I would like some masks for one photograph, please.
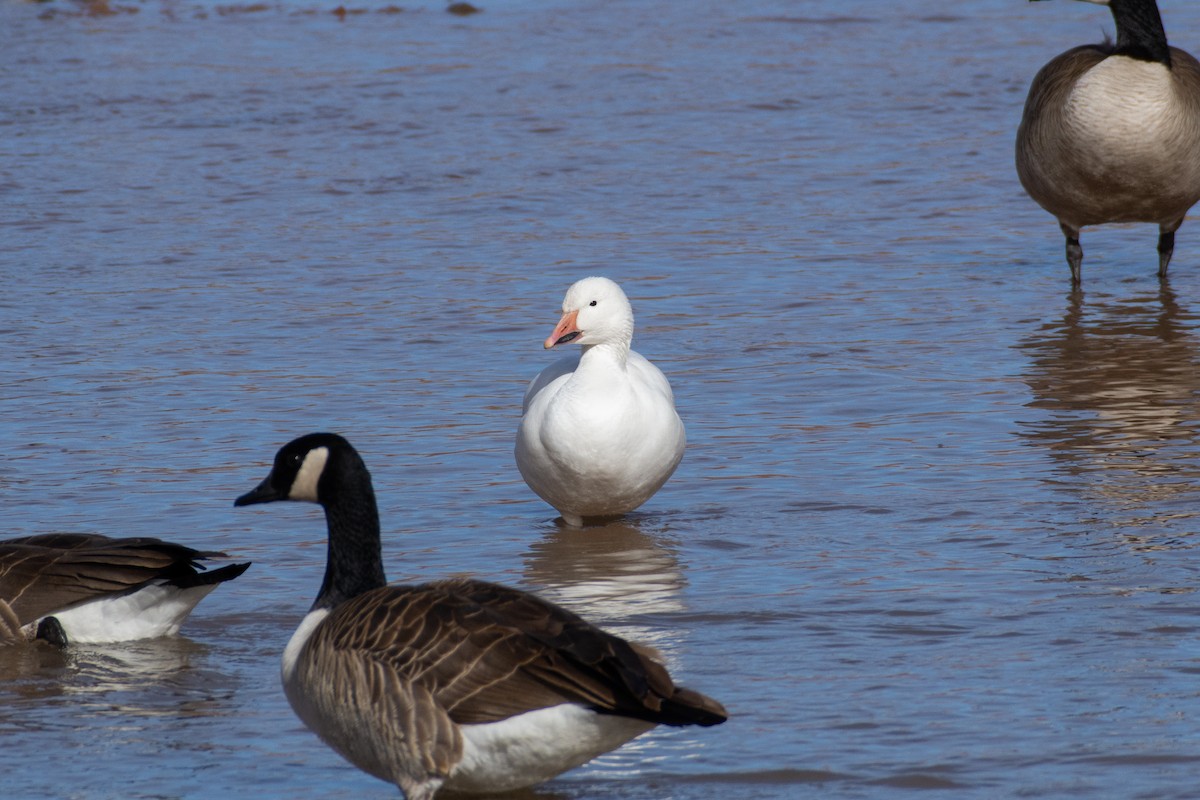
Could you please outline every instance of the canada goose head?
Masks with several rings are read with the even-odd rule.
[[[554,330],[544,343],[546,349],[570,342],[576,342],[585,347],[598,344],[623,344],[626,348],[632,340],[634,321],[632,308],[625,294],[617,283],[605,277],[590,277],[581,280],[572,285],[566,294],[562,306],[562,316]]]
[[[334,498],[336,476],[361,470],[365,474],[366,468],[358,454],[342,436],[330,433],[314,433],[296,439],[283,446],[276,454],[273,466],[266,478],[253,490],[237,498],[234,506],[243,506],[285,500],[306,501],[324,505]]]
[[[280,448],[268,475],[256,488],[236,499],[233,505],[242,506],[286,500],[313,502],[323,506],[328,526],[328,552],[325,578],[313,607],[332,608],[340,602],[386,583],[382,562],[379,517],[370,474],[361,457],[345,438],[333,433],[314,433],[297,438]]]

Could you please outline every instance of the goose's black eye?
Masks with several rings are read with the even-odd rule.
[[[597,305],[597,301],[596,300],[592,300],[588,305],[593,307]]]

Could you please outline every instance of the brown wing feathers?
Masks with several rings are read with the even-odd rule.
[[[725,720],[724,708],[710,698],[674,685],[663,666],[617,637],[608,634],[574,614],[527,593],[480,581],[449,580],[415,587],[392,586],[372,591],[339,605],[314,636],[333,639],[326,644],[337,650],[353,650],[386,662],[403,680],[424,684],[455,723],[466,724],[495,721],[518,713],[568,702],[585,705],[600,711],[671,725],[713,725]]]

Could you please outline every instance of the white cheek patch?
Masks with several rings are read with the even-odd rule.
[[[301,501],[319,502],[318,493],[318,482],[328,460],[329,451],[327,447],[313,448],[308,452],[293,482],[288,494],[289,499]]]

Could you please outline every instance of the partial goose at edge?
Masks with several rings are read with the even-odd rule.
[[[1143,222],[1159,224],[1159,277],[1165,277],[1174,249],[1175,235],[1189,209],[1200,200],[1200,62],[1184,50],[1169,46],[1155,0],[1088,0],[1109,6],[1116,24],[1117,41],[1073,48],[1052,59],[1037,73],[1030,88],[1016,140],[1016,167],[1022,186],[1039,205],[1056,217],[1066,240],[1066,256],[1075,286],[1080,284],[1083,253],[1079,238],[1081,227],[1108,223]]]
[[[215,551],[201,551],[155,538],[113,538],[96,534],[43,534],[0,541],[0,644],[10,644],[38,637],[59,645],[108,643],[174,635],[197,604],[220,584],[240,576],[250,566],[249,562],[233,564],[209,571],[200,562],[226,555]]]

